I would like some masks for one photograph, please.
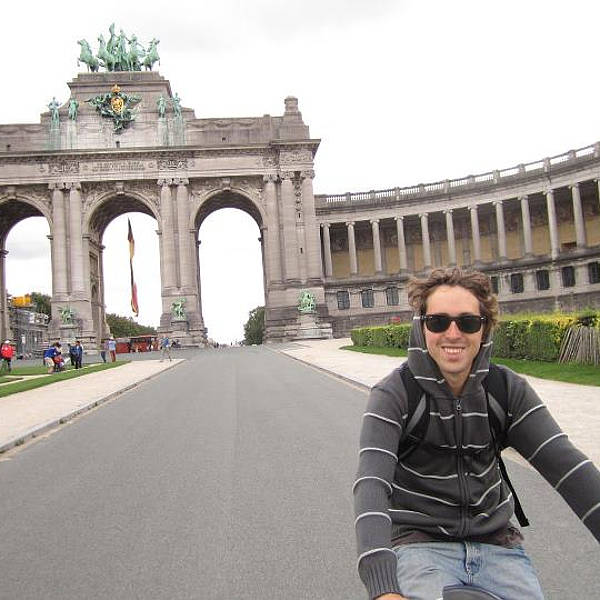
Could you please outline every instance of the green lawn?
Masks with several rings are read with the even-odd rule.
[[[0,376],[0,384],[21,379],[21,377],[16,377],[18,378],[5,376]]]
[[[117,361],[113,363],[101,363],[80,369],[71,369],[58,373],[46,374],[46,376],[27,379],[10,384],[0,386],[0,397],[6,396],[15,393],[45,386],[56,382],[87,375],[93,372],[101,371],[121,366],[128,363],[130,361]],[[44,373],[48,373],[46,367],[24,367],[20,370],[14,369],[12,373],[20,375],[25,375],[22,371],[28,371],[26,374],[31,375]]]
[[[571,363],[563,364],[548,362],[514,359],[492,358],[493,362],[504,365],[521,374],[533,376],[539,378],[578,384],[600,386],[600,367],[596,366]],[[402,357],[408,356],[406,350],[395,348],[346,346],[341,349],[372,354]]]

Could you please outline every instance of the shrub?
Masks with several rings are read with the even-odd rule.
[[[391,325],[389,327],[389,341],[391,347],[406,349],[408,349],[411,326],[411,324],[405,324]]]
[[[363,327],[351,330],[351,338],[354,345],[359,346],[368,346],[370,342],[370,327]]]
[[[371,327],[371,333],[369,343],[370,346],[379,347],[385,347],[389,346],[388,326],[380,326],[378,327]]]

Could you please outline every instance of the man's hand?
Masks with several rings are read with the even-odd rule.
[[[401,595],[394,593],[386,593],[386,594],[379,596],[378,596],[376,600],[408,600],[408,599]]]

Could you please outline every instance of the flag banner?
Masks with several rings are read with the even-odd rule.
[[[135,250],[135,243],[131,226],[130,220],[128,218],[128,236],[130,259],[130,272],[131,294],[131,305],[132,311],[136,317],[139,315],[139,310],[137,294],[137,287],[134,280],[133,265],[133,258]]]

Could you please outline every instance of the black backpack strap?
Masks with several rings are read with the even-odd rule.
[[[529,523],[507,471],[506,467],[501,455],[502,450],[507,446],[508,420],[508,388],[505,373],[494,364],[490,362],[488,374],[482,383],[485,390],[488,408],[488,420],[502,477],[507,484],[513,495],[516,516],[521,526],[526,527]]]
[[[405,458],[417,447],[422,443],[429,424],[430,410],[430,404],[429,397],[420,386],[410,370],[407,361],[400,368],[400,373],[407,396],[408,414],[405,427],[399,444],[398,455],[399,459]]]

